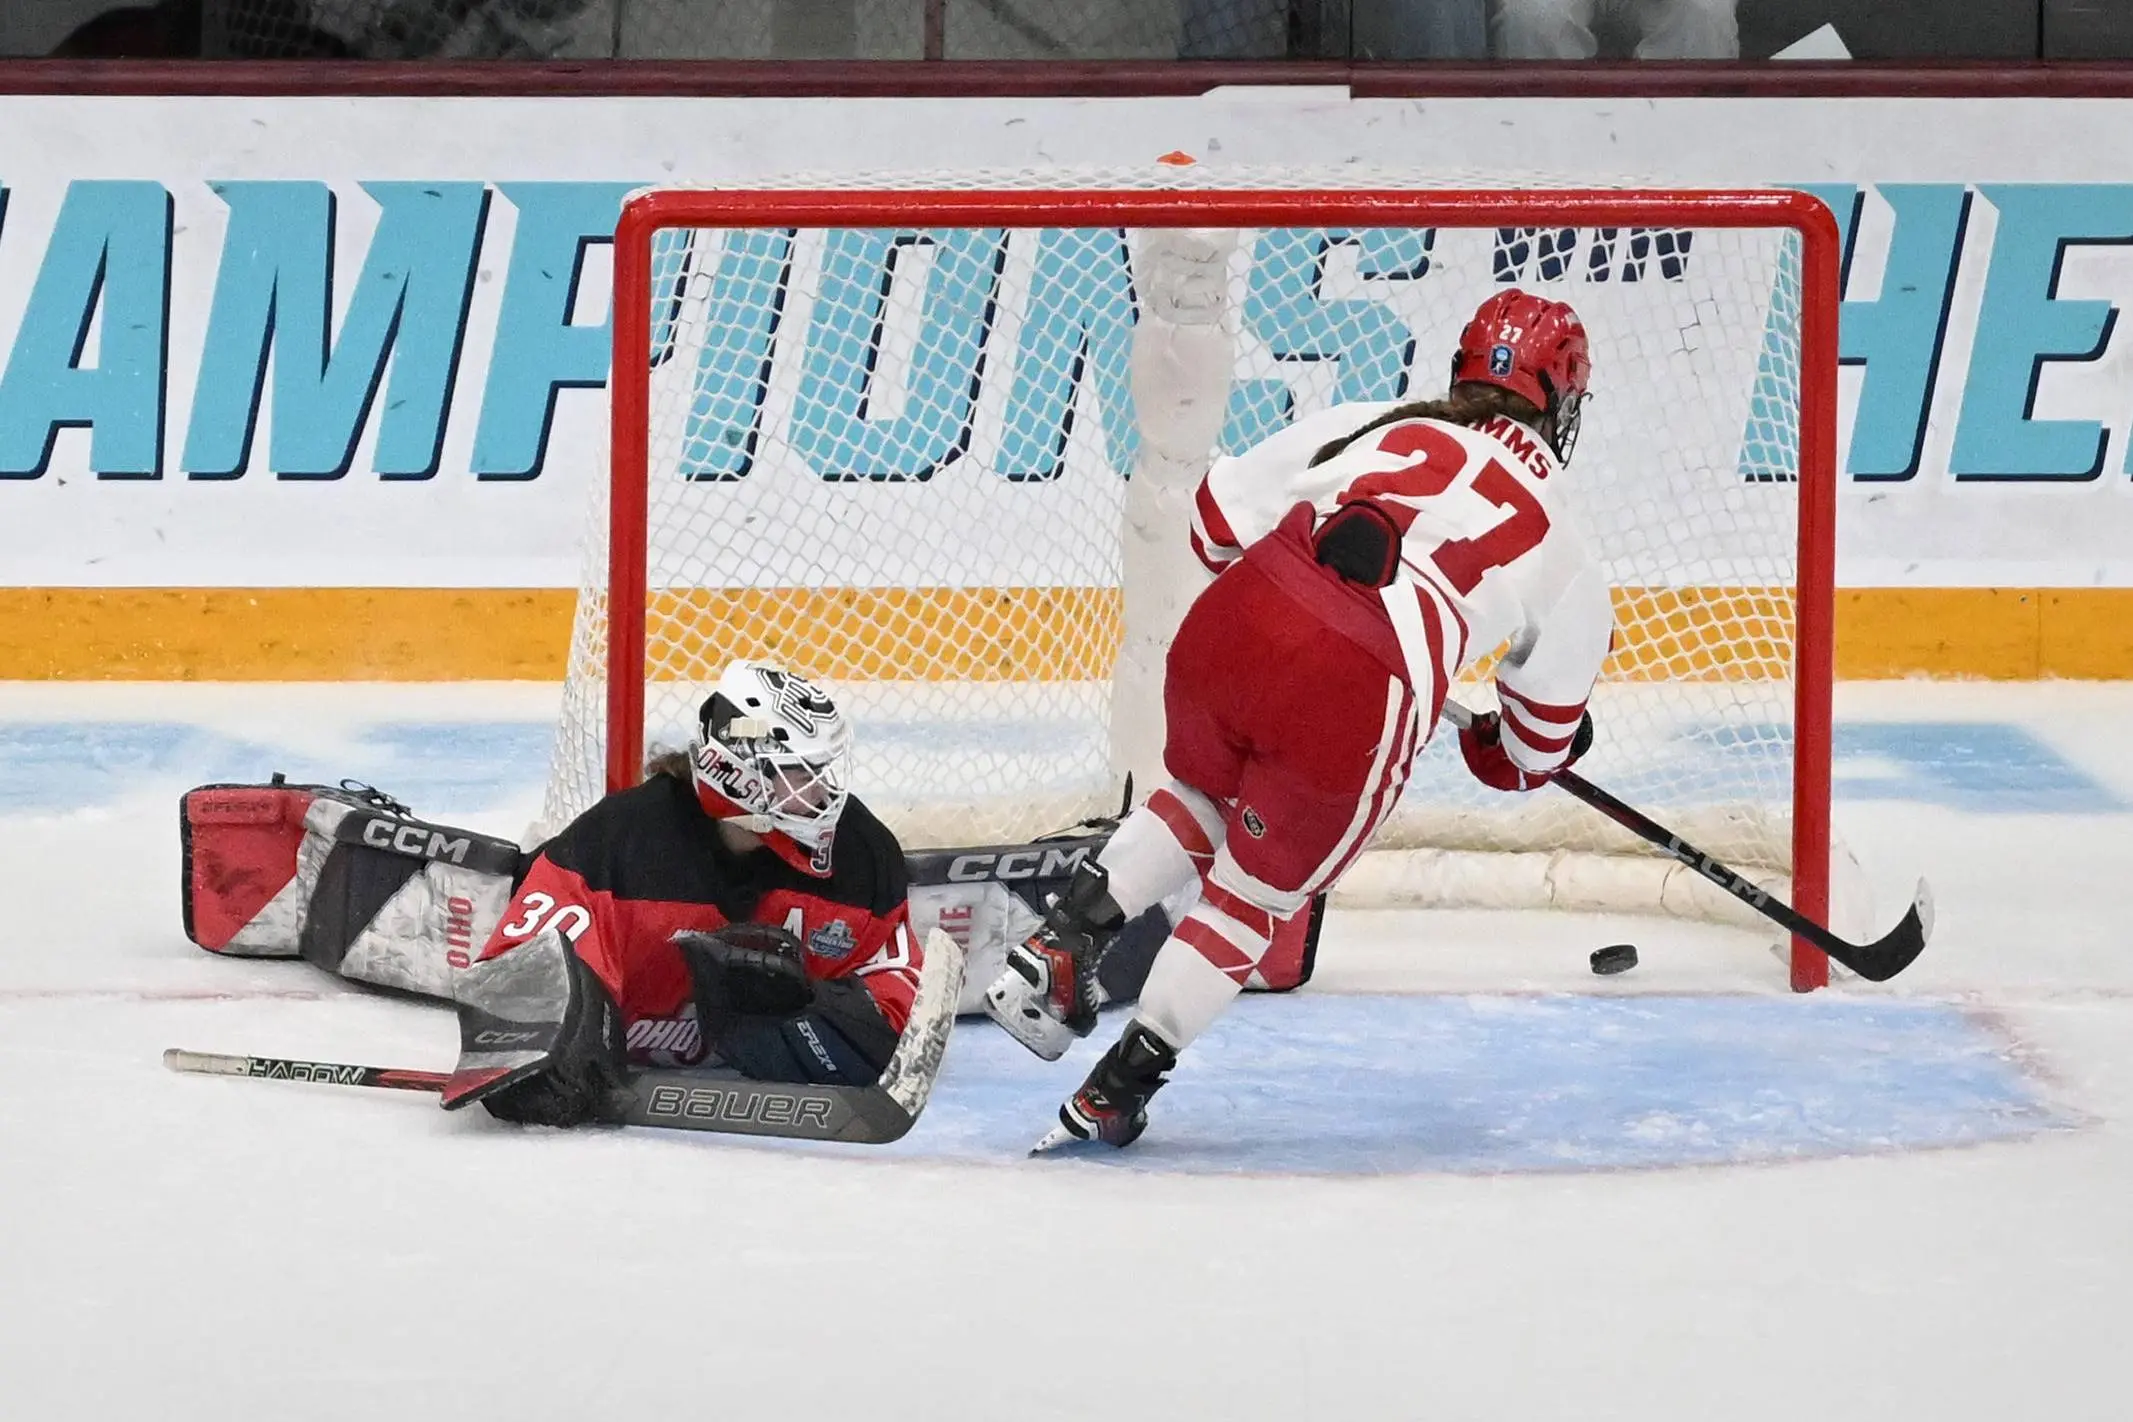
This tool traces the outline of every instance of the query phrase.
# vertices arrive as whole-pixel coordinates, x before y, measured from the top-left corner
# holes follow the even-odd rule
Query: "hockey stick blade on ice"
[[[620,1123],[661,1128],[868,1144],[894,1141],[909,1131],[928,1101],[952,1027],[964,969],[962,950],[938,929],[929,938],[913,1010],[889,1063],[874,1084],[862,1087],[759,1082],[718,1070],[659,1070],[639,1074],[630,1084],[632,1099]],[[255,1056],[195,1052],[172,1048],[163,1053],[164,1065],[177,1072],[317,1082],[349,1086],[441,1092],[449,1076],[445,1073]]]
[[[1881,938],[1865,944],[1853,944],[1810,919],[1784,901],[1631,806],[1567,768],[1553,775],[1550,782],[1642,839],[1757,912],[1814,945],[1832,959],[1868,982],[1885,982],[1902,972],[1922,953],[1933,927],[1933,908],[1929,887],[1923,879],[1918,882],[1911,905],[1897,925]],[[1443,718],[1462,728],[1472,722],[1472,713],[1455,702],[1444,703]]]
[[[1654,846],[1759,913],[1806,940],[1865,981],[1886,982],[1908,967],[1922,953],[1932,929],[1933,909],[1929,887],[1923,879],[1918,882],[1911,905],[1896,926],[1880,938],[1865,944],[1851,943],[1798,912],[1792,906],[1574,772],[1566,769],[1552,777],[1552,783]]]

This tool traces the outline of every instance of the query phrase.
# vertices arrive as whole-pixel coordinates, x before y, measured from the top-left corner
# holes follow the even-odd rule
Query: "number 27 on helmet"
[[[1528,400],[1546,419],[1556,456],[1567,465],[1576,440],[1592,374],[1587,333],[1574,308],[1512,287],[1487,299],[1478,307],[1462,333],[1453,359],[1452,382],[1492,385]]]

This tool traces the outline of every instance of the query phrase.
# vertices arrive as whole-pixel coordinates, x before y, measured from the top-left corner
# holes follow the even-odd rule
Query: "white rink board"
[[[0,338],[11,372],[0,422],[0,575],[16,586],[306,586],[566,587],[575,584],[586,487],[604,446],[605,228],[622,193],[637,184],[785,180],[796,172],[1139,165],[1177,149],[1215,165],[1416,167],[1443,153],[1480,172],[1529,173],[1535,156],[1593,183],[1810,184],[1857,217],[1846,326],[1867,364],[1846,370],[1845,441],[1874,472],[1845,488],[1839,578],[1849,586],[2133,586],[2133,480],[2125,473],[2133,411],[2133,356],[2112,317],[2133,279],[2133,104],[2102,100],[1700,99],[1365,100],[1314,90],[1132,99],[296,99],[0,98],[0,131],[11,136],[0,258]],[[341,468],[274,423],[281,362],[245,355],[244,319],[261,279],[231,242],[233,202],[272,232],[260,214],[315,209],[330,196],[335,336],[340,338],[393,201],[428,261],[463,267],[465,317],[425,286],[423,366],[407,330]],[[119,381],[30,399],[65,368],[69,292],[97,240],[110,240],[117,323],[91,312],[83,369],[120,349]],[[1414,388],[1433,388],[1447,331],[1417,332]],[[324,291],[323,241],[284,250],[285,269]],[[1285,372],[1301,409],[1327,396],[1322,363]],[[1598,312],[1609,297],[1575,270],[1557,285]],[[323,407],[347,417],[363,382],[344,372]],[[410,413],[449,374],[430,437]],[[89,409],[97,429],[58,428],[45,461],[41,434]],[[41,282],[51,283],[42,321],[25,322]],[[1599,373],[1624,397],[1633,368]],[[226,341],[207,358],[218,299]],[[1868,303],[1910,293],[1871,324]],[[1895,294],[1882,289],[1892,264],[1907,273]],[[1602,450],[1603,399],[1587,458]],[[438,187],[429,200],[384,186]]]

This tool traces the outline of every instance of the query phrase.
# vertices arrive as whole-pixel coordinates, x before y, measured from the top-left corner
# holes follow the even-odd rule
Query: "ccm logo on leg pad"
[[[462,865],[471,848],[471,838],[467,836],[454,837],[428,826],[372,817],[363,826],[359,837],[365,845],[411,857],[443,860]]]

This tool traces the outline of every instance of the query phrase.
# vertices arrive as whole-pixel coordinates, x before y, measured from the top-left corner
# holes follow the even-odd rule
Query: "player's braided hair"
[[[1431,419],[1469,427],[1478,426],[1496,417],[1507,417],[1537,429],[1544,415],[1526,398],[1499,387],[1474,380],[1454,385],[1442,399],[1406,402],[1393,408],[1351,434],[1325,443],[1310,461],[1312,468],[1340,455],[1355,441],[1382,427],[1397,422],[1416,419]]]

